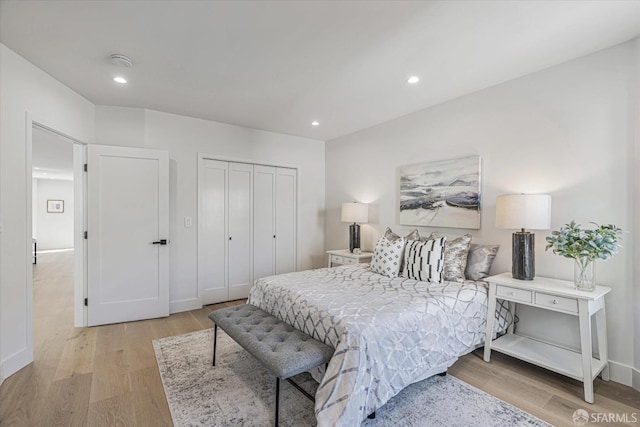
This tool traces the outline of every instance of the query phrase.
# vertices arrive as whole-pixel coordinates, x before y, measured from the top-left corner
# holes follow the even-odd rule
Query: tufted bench
[[[222,329],[247,351],[266,366],[276,377],[275,425],[278,426],[279,398],[280,379],[286,379],[307,397],[314,401],[312,396],[289,378],[293,376],[329,362],[334,352],[333,348],[315,339],[285,323],[266,312],[250,304],[246,304],[218,309],[210,313],[209,318],[215,323],[213,345],[213,366],[215,366],[216,354],[217,330],[218,326]]]

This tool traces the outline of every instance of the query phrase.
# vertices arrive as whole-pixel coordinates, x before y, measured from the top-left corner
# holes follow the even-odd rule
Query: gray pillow
[[[447,281],[463,282],[465,279],[465,270],[467,266],[468,255],[472,237],[469,233],[451,240],[447,240],[445,245],[444,260],[443,279]],[[429,239],[434,239],[441,236],[437,233],[432,233]]]
[[[402,237],[400,236],[395,233],[388,227],[387,227],[384,235],[386,239],[390,241],[390,242],[394,242]],[[418,240],[420,239],[419,230],[415,229],[408,234],[403,238],[407,241],[414,240]]]
[[[468,254],[467,264],[465,272],[466,278],[470,280],[480,280],[489,276],[491,267],[494,260],[499,249],[500,245],[485,245],[471,244]]]

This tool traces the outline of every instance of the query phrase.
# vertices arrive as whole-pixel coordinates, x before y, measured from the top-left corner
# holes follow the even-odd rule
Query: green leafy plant
[[[582,229],[580,224],[576,224],[574,220],[569,223],[561,227],[559,231],[553,231],[551,236],[545,238],[548,244],[545,250],[552,248],[554,253],[562,256],[579,260],[585,260],[592,261],[596,259],[601,259],[605,260],[617,253],[620,246],[618,242],[622,235],[622,230],[614,225],[600,225],[593,223],[597,228],[593,229]]]

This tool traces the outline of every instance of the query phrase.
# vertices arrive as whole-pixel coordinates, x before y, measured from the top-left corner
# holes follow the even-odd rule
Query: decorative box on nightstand
[[[346,265],[371,262],[373,254],[372,252],[362,252],[359,254],[351,253],[347,248],[342,250],[330,250],[326,252],[328,255],[328,267],[332,267],[334,265]]]
[[[488,312],[485,341],[484,360],[489,362],[492,349],[584,382],[584,400],[593,404],[593,380],[601,372],[603,380],[609,381],[605,303],[605,295],[612,290],[608,287],[598,285],[593,292],[575,290],[573,282],[540,277],[536,277],[530,281],[524,281],[512,278],[511,272],[485,278],[490,284],[488,299]],[[510,326],[506,334],[493,340],[493,328],[497,299],[509,301],[509,309],[513,313],[517,303],[577,316],[579,320],[581,348],[579,352],[513,333],[513,325]],[[594,314],[596,318],[596,325],[599,359],[592,357],[592,341],[591,318]]]

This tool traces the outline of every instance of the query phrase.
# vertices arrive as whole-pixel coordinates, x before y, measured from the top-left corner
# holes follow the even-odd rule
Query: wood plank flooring
[[[73,328],[73,252],[38,254],[38,265],[34,266],[34,362],[7,379],[0,388],[0,426],[172,426],[171,420],[151,343],[153,339],[209,328],[211,323],[207,316],[212,309],[244,302],[226,303],[172,315],[166,318],[87,328]],[[640,424],[640,393],[620,384],[595,380],[595,404],[589,405],[582,400],[582,383],[494,352],[490,364],[483,362],[481,349],[459,359],[450,370],[451,374],[552,424],[559,426],[573,427],[572,413],[581,407],[591,412],[625,414],[630,422],[634,413]],[[632,423],[616,422],[605,425],[639,425]]]

